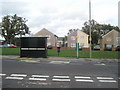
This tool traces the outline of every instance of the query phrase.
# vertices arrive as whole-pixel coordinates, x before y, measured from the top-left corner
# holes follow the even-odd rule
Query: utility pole
[[[91,0],[89,0],[89,27],[90,25],[89,29],[90,39],[89,37],[90,43],[90,59],[92,57],[92,53],[91,44],[92,37],[91,39]]]

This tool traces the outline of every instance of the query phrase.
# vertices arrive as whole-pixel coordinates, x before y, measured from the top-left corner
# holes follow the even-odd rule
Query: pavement
[[[2,57],[2,59],[14,59],[22,61],[32,61],[30,62],[38,61],[36,62],[44,61],[55,60],[60,61],[58,60],[62,61],[66,60],[67,61],[87,61],[100,62],[119,62],[119,59],[103,59],[89,58],[81,58],[67,57],[53,57],[53,56],[45,58],[31,58],[23,57],[21,58],[20,56],[6,55],[1,55],[0,57]]]

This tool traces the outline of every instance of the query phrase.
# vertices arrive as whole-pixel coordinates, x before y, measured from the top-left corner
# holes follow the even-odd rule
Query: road
[[[118,88],[118,81],[120,78],[118,78],[118,63],[112,62],[100,62],[86,61],[82,61],[64,60],[50,60],[48,61],[46,60],[38,62],[34,61],[25,61],[13,59],[3,59],[2,64],[2,72],[0,75],[2,79],[2,87],[5,88]]]

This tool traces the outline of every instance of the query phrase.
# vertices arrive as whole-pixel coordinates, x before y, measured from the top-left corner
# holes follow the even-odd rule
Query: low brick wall
[[[61,50],[75,50],[77,48],[65,47],[61,47]],[[89,50],[89,48],[82,48],[82,50]],[[57,47],[52,47],[53,50],[57,49]]]

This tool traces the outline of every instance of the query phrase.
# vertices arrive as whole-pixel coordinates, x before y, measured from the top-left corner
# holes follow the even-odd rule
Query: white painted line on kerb
[[[14,79],[19,80],[23,80],[23,78],[21,77],[6,77],[6,79]]]
[[[40,81],[46,81],[46,79],[42,78],[29,78],[29,80]]]
[[[26,77],[28,75],[22,74],[12,74],[9,76],[13,76],[22,77]]]
[[[70,79],[52,79],[52,81],[70,81]]]
[[[32,75],[32,77],[42,77],[46,78],[50,76],[44,75]]]
[[[80,79],[76,79],[76,81],[83,82],[95,82],[92,80],[88,80]]]
[[[118,82],[115,80],[99,80],[99,82]]]
[[[86,79],[90,79],[92,77],[88,77],[80,76],[75,76],[75,78],[79,78],[83,79],[81,78]]]
[[[69,76],[52,76],[55,78],[69,78]]]
[[[115,78],[109,77],[97,77],[97,79],[113,79]]]
[[[6,76],[6,74],[0,74],[0,76]]]

